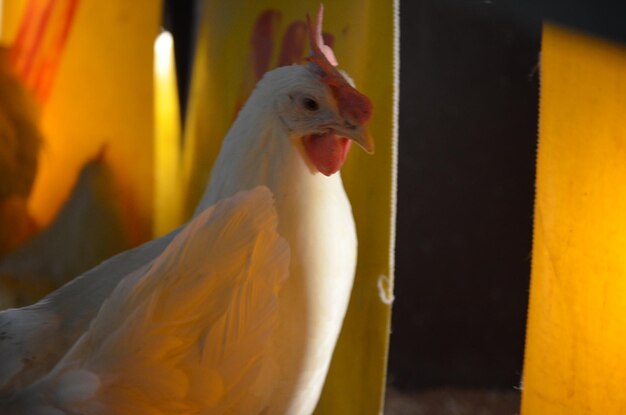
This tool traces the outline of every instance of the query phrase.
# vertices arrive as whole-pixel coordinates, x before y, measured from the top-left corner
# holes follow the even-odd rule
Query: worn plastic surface
[[[626,411],[626,319],[626,125],[626,47],[550,24],[545,24],[542,44],[540,117],[532,274],[523,385],[522,415],[620,414]]]

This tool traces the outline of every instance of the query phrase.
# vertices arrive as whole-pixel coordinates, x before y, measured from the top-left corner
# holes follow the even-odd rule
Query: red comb
[[[337,102],[341,114],[350,118],[358,123],[363,124],[371,117],[372,109],[372,104],[368,97],[364,95],[351,86],[339,71],[335,68],[337,61],[331,48],[324,44],[322,35],[323,5],[320,6],[314,28],[310,17],[307,13],[307,23],[312,54],[306,59],[310,62],[318,66],[321,71],[321,81],[329,86]]]

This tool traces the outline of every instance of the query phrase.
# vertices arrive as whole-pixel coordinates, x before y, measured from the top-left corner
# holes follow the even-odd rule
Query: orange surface
[[[534,238],[530,300],[523,384],[522,415],[623,414],[626,410],[626,231],[626,48],[547,23],[544,27],[541,60],[541,95]]]
[[[124,1],[80,0],[56,74],[42,111],[42,128],[45,138],[40,157],[39,172],[30,202],[30,207],[37,221],[44,224],[50,221],[68,195],[80,168],[87,160],[97,154],[102,146],[106,146],[106,159],[111,165],[120,189],[125,214],[135,243],[150,238],[153,200],[153,45],[160,25],[161,0]]]

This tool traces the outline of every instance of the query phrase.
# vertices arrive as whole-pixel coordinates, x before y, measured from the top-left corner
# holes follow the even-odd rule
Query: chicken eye
[[[305,109],[309,110],[310,111],[317,111],[319,108],[319,104],[314,100],[311,98],[307,97],[303,99],[302,103]]]

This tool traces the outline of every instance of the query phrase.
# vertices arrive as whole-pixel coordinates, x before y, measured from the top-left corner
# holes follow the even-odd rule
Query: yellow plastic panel
[[[522,415],[626,414],[626,224],[626,48],[547,23],[544,27],[541,60],[541,97],[532,275],[523,385]]]
[[[380,0],[340,0],[325,2],[324,31],[334,36],[333,47],[341,67],[353,77],[358,88],[370,97],[374,104],[374,116],[369,126],[376,145],[376,154],[370,157],[355,146],[341,172],[353,206],[359,241],[359,262],[355,284],[348,312],[318,409],[319,414],[375,414],[381,412],[384,387],[389,330],[392,263],[393,224],[395,220],[395,145],[394,67],[397,63],[394,47],[395,2]],[[266,0],[262,1],[224,0],[220,1],[206,1],[202,17],[190,95],[189,112],[185,127],[184,172],[187,215],[191,214],[205,187],[210,170],[220,148],[222,139],[260,76],[267,70],[308,53],[306,34],[303,30],[305,13],[316,14],[319,1]]]
[[[157,38],[154,45],[154,120],[155,135],[154,150],[154,208],[153,229],[155,236],[162,236],[182,223],[180,208],[182,202],[180,188],[180,168],[181,134],[180,115],[174,52],[174,41],[172,35],[164,30]]]
[[[23,12],[28,0],[0,0],[0,4],[2,9],[1,22],[1,34],[0,43],[4,46],[10,45],[13,41],[17,33]]]
[[[39,172],[30,204],[34,216],[41,223],[49,222],[67,196],[81,166],[106,146],[106,160],[110,162],[121,190],[124,210],[135,243],[151,236],[153,165],[153,45],[158,32],[161,14],[161,0],[80,0],[55,78],[43,109],[42,128],[45,138],[40,158]]]

